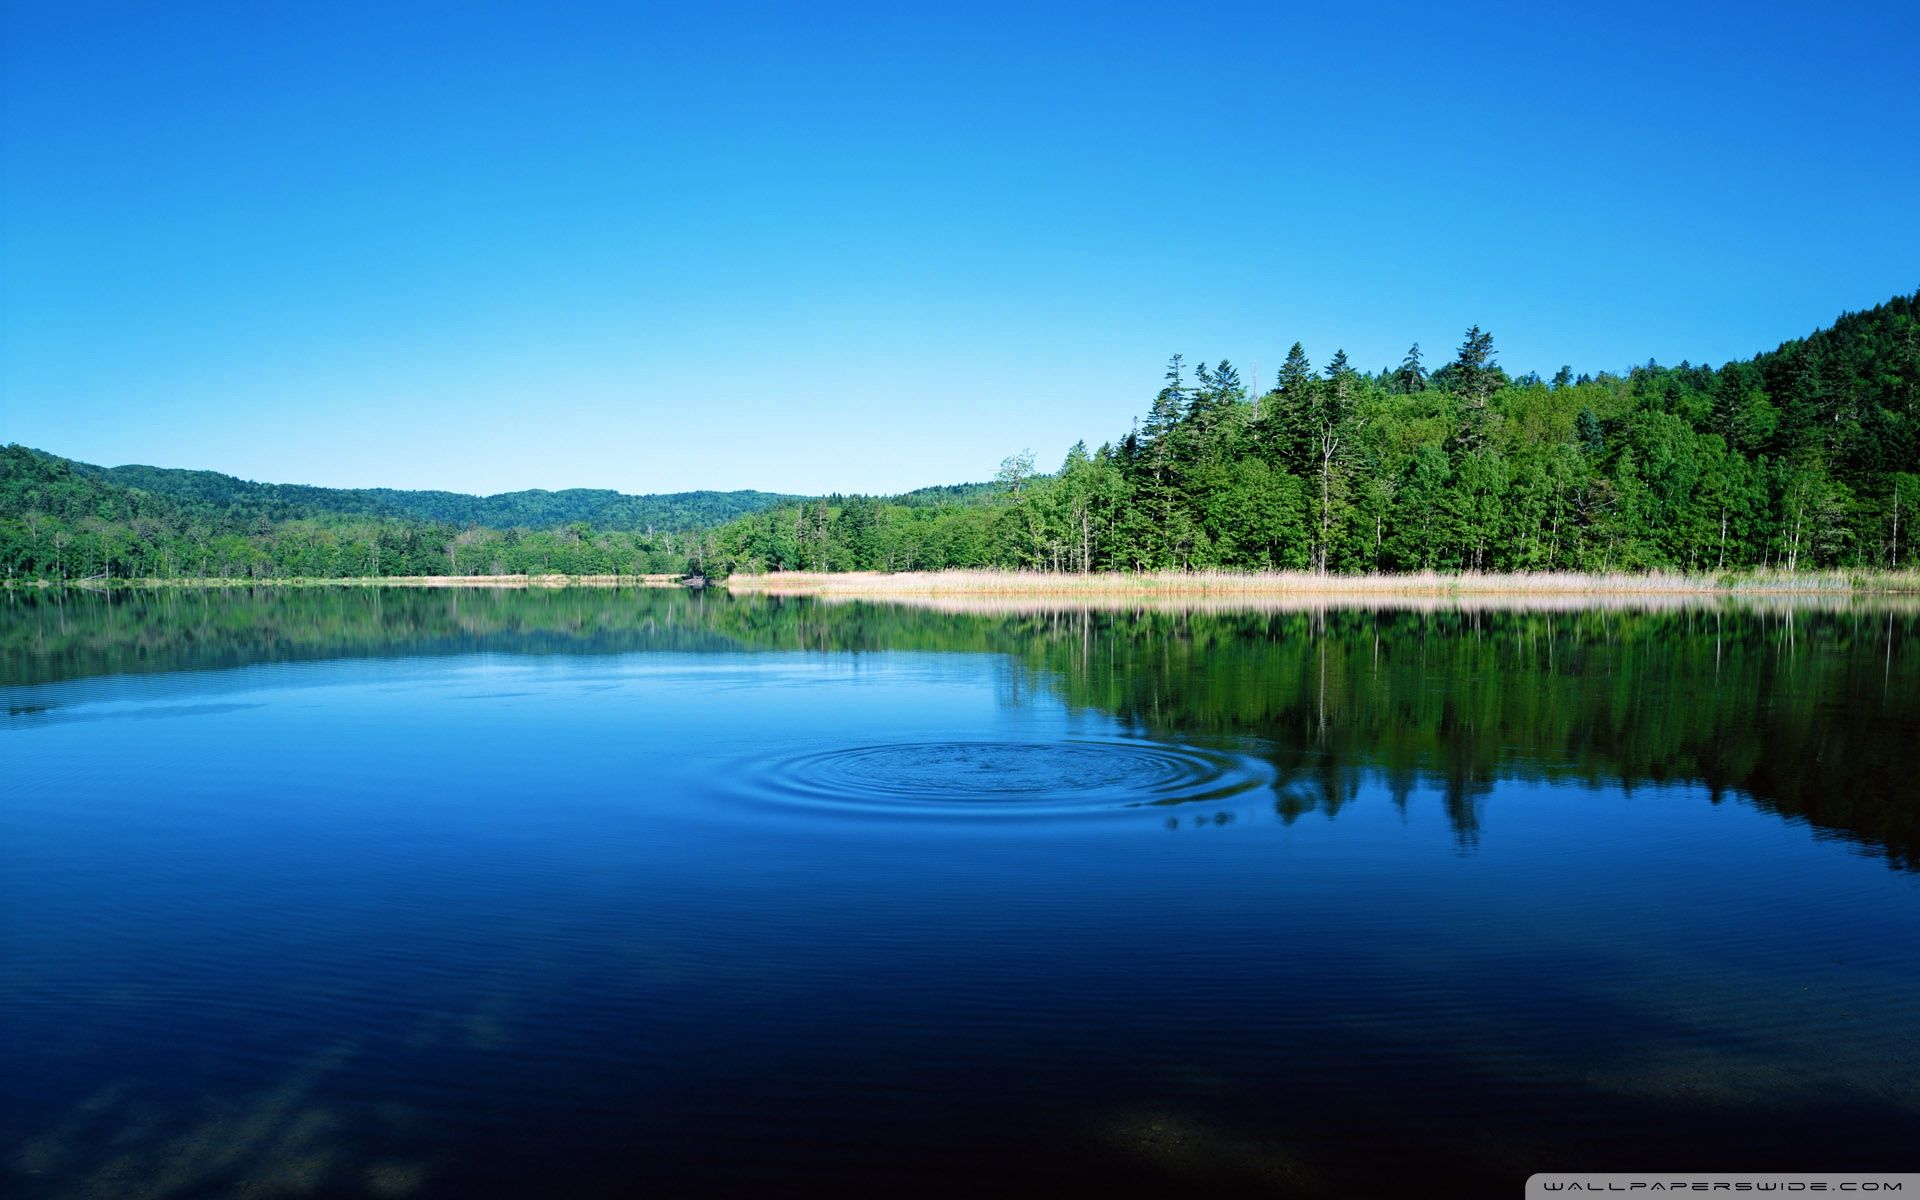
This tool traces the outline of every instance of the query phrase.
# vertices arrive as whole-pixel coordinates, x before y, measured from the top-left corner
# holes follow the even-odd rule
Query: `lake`
[[[662,591],[333,589],[0,596],[0,1190],[11,1196],[608,1196],[849,1192],[1371,1195],[1421,1183],[1433,1194],[1518,1195],[1528,1173],[1555,1169],[1911,1170],[1920,1121],[1920,625],[1911,605],[1731,605],[1079,610],[906,607]]]

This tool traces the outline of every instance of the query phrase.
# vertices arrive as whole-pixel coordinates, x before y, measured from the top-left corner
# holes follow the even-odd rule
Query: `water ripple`
[[[1101,811],[1227,799],[1270,782],[1259,764],[1230,754],[1184,746],[1122,741],[938,741],[841,747],[768,761],[744,773],[752,794],[782,803],[843,810],[960,813],[1051,813]]]

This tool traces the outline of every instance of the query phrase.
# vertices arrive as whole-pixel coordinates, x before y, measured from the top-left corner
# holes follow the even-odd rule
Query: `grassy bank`
[[[733,575],[724,585],[734,592],[852,599],[1101,601],[1202,600],[1370,601],[1395,599],[1661,597],[1842,598],[1872,596],[1920,596],[1920,572],[1749,572],[1716,574],[1438,573],[1348,575],[1283,572],[1058,573],[1025,571],[955,570],[934,572],[785,572]],[[307,577],[219,577],[6,581],[8,588],[171,589],[218,588],[453,588],[682,587],[680,575],[546,575]]]
[[[1323,575],[1305,572],[1243,573],[1220,572],[1110,573],[1084,574],[961,570],[918,573],[783,573],[732,576],[727,587],[738,592],[876,599],[945,597],[1154,599],[1159,598],[1333,598],[1361,600],[1393,597],[1526,596],[1701,596],[1714,594],[1764,596],[1920,595],[1920,572],[1753,572],[1714,574],[1465,574]]]

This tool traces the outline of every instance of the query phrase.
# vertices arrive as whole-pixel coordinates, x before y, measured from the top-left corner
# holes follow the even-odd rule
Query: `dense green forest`
[[[491,497],[251,483],[213,472],[90,466],[15,445],[0,452],[0,569],[7,578],[247,577],[555,573],[583,574],[990,567],[1076,571],[1176,569],[1705,571],[1907,566],[1920,487],[1920,292],[1841,318],[1830,328],[1723,367],[1646,365],[1618,374],[1511,377],[1499,364],[1492,335],[1475,327],[1435,370],[1415,345],[1397,367],[1363,372],[1338,351],[1318,366],[1296,342],[1270,388],[1246,383],[1231,363],[1169,363],[1162,388],[1130,431],[1093,449],[1077,444],[1054,474],[1036,474],[1031,454],[1009,456],[994,483],[937,487],[890,498],[698,492],[645,498],[597,491],[523,492]]]
[[[996,566],[1070,571],[1184,569],[1611,571],[1858,566],[1889,568],[1910,563],[1911,526],[1920,494],[1920,292],[1839,319],[1833,327],[1722,368],[1648,365],[1619,374],[1510,377],[1498,364],[1492,334],[1471,328],[1450,358],[1431,371],[1418,344],[1396,368],[1362,372],[1339,350],[1318,367],[1296,342],[1270,388],[1251,386],[1227,360],[1188,368],[1177,355],[1145,415],[1124,435],[1092,449],[1077,444],[1051,477],[1033,477],[1030,455],[1003,463],[998,505],[910,507],[867,500],[782,505],[724,526],[717,541],[720,557],[741,569],[893,570]]]
[[[20,446],[0,448],[0,560],[9,578],[335,577],[529,573],[624,574],[680,572],[699,534],[666,530],[601,529],[580,520],[552,528],[499,528],[288,506],[280,496],[274,485],[205,483],[205,492],[177,496],[125,485],[108,472]],[[208,472],[167,472],[193,480],[228,480]]]
[[[76,463],[74,469],[208,511],[234,511],[275,521],[340,516],[391,518],[464,527],[476,525],[494,528],[557,528],[581,522],[606,531],[698,530],[802,497],[754,491],[701,491],[667,494],[631,495],[608,490],[576,489],[557,491],[531,490],[485,496],[438,491],[328,488],[293,484],[256,483],[211,471],[171,469],[137,465],[102,468]]]
[[[1773,613],[1730,605],[1651,611],[1592,609],[1568,613],[1378,610],[1194,612],[1162,609],[959,615],[906,606],[663,589],[257,589],[86,593],[13,591],[0,600],[0,687],[19,719],[58,720],[62,692],[36,686],[104,674],[163,672],[358,656],[461,654],[609,654],[639,651],[951,652],[1000,655],[1007,665],[1005,703],[1022,704],[1038,691],[1147,735],[1256,740],[1276,773],[1271,808],[1284,820],[1336,813],[1376,780],[1395,803],[1441,803],[1464,845],[1496,821],[1482,806],[1495,781],[1515,779],[1632,786],[1691,782],[1867,847],[1904,869],[1920,869],[1920,806],[1913,805],[1904,752],[1920,732],[1920,658],[1909,652],[1920,623],[1910,612],[1791,610]],[[1864,717],[1846,723],[1821,717],[1831,704]],[[1171,809],[1168,819],[1216,814]]]
[[[727,519],[801,498],[762,491],[698,492],[641,496],[602,491],[522,492],[485,497],[443,492],[335,489],[250,482],[214,472],[134,466],[101,468],[14,444],[0,449],[0,576],[10,579],[384,577],[445,574],[679,574],[712,556],[713,528]],[[995,484],[979,483],[925,488],[887,501],[902,508],[982,502],[996,494]],[[849,502],[838,496],[828,499],[838,510]]]

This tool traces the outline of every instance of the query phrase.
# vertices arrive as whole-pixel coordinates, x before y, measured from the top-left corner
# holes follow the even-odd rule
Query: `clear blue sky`
[[[1470,322],[1488,327],[1509,370],[1618,369],[1634,362],[1739,358],[1920,285],[1920,5],[1559,5],[931,6],[139,4],[5,0],[4,141],[0,158],[0,436],[94,462],[203,466],[266,480],[492,491],[530,487],[890,489],[989,476],[1005,453],[1031,446],[1046,468],[1077,438],[1113,438],[1146,406],[1171,351],[1271,372],[1296,337],[1319,364],[1338,346],[1369,367],[1397,362],[1411,340],[1442,361]]]

